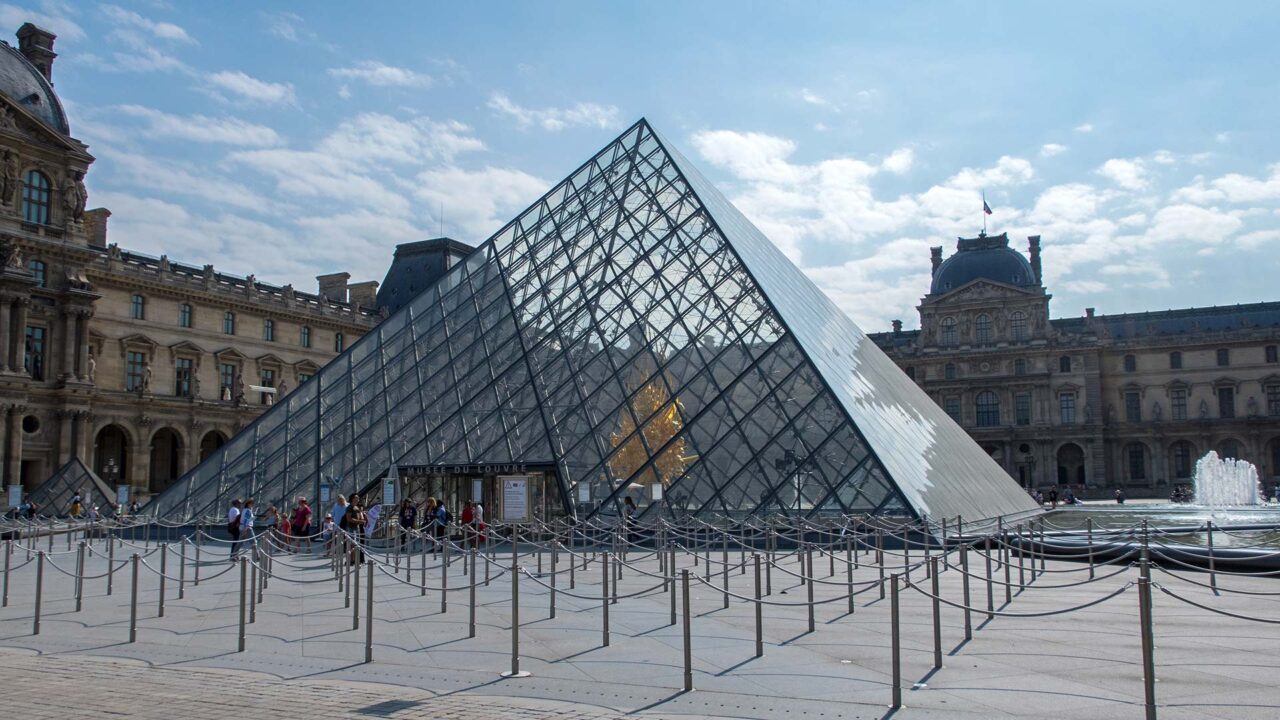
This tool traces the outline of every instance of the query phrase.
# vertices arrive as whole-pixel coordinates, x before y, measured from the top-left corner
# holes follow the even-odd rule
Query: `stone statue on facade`
[[[68,224],[81,223],[87,203],[87,191],[83,182],[83,173],[76,172],[68,175],[61,190],[62,196],[62,202]]]
[[[198,368],[192,371],[192,398],[199,398],[201,391],[201,383],[198,370]]]
[[[1209,416],[1209,407],[1208,402],[1202,399],[1199,406],[1199,417],[1202,419],[1207,419]]]
[[[1093,421],[1093,414],[1091,405],[1087,401],[1083,408],[1084,420],[1086,424],[1091,424]]]
[[[287,301],[293,301],[296,296],[295,290],[292,284],[286,284],[282,289],[282,294],[283,298]]]
[[[95,383],[96,367],[96,360],[94,355],[91,351],[88,355],[87,366],[87,378],[90,383]]]
[[[18,130],[18,125],[14,114],[10,108],[6,107],[0,107],[0,129],[9,130]]]
[[[285,394],[287,394],[288,390],[287,381],[282,380],[277,389],[278,397],[283,398]]]
[[[13,205],[18,195],[20,186],[19,177],[19,167],[16,153],[6,150],[4,154],[2,184],[0,188],[0,197],[5,205]]]
[[[1246,407],[1248,417],[1257,417],[1259,413],[1259,404],[1254,396],[1249,396]]]
[[[237,405],[243,404],[245,400],[245,386],[242,374],[237,373],[235,383],[235,394],[234,399]]]
[[[152,371],[149,361],[143,366],[141,383],[139,389],[140,394],[147,393],[150,391],[150,387],[152,376]]]
[[[1163,411],[1162,404],[1157,400],[1153,405],[1153,419],[1158,422],[1162,420]]]
[[[5,267],[12,269],[25,269],[20,249],[16,244],[9,244],[5,260]]]

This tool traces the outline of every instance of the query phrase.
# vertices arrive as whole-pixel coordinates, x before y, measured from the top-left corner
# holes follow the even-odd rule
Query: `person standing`
[[[345,525],[343,525],[343,518],[348,506],[346,497],[339,493],[330,512],[337,527],[345,529]]]
[[[227,515],[227,529],[230,539],[230,557],[234,558],[237,553],[239,544],[239,527],[242,504],[241,500],[237,498],[233,500]]]
[[[436,525],[435,529],[438,541],[442,546],[447,537],[447,528],[451,520],[451,516],[442,499],[438,504],[435,513],[435,517]]]
[[[399,511],[400,545],[401,553],[405,550],[406,545],[410,540],[411,534],[416,530],[417,524],[417,506],[407,497],[401,500],[401,506]]]
[[[474,534],[474,502],[468,499],[464,505],[460,519],[463,534],[467,545],[471,545],[471,539]]]
[[[305,539],[308,551],[312,550],[310,528],[312,517],[312,511],[305,497],[299,497],[291,517],[292,535],[296,542],[298,551]]]
[[[638,508],[630,495],[624,496],[623,519],[623,537],[625,541],[632,542],[634,532],[633,527]]]
[[[254,504],[253,497],[245,500],[240,511],[239,518],[239,531],[240,545],[242,546],[248,541],[252,541],[254,537],[254,526],[255,516],[253,508]]]

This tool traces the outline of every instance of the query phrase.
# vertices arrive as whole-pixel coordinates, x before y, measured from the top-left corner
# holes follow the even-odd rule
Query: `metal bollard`
[[[993,595],[992,572],[992,563],[990,551],[990,536],[985,539],[984,553],[985,557],[986,585],[987,607],[987,621],[993,620],[994,617],[993,612],[994,608]]]
[[[1151,593],[1149,577],[1139,577],[1137,583],[1139,599],[1141,642],[1145,704],[1145,715],[1148,720],[1155,720],[1157,716],[1156,710],[1154,660],[1154,642],[1152,632]]]
[[[13,540],[6,540],[4,554],[3,587],[2,595],[0,598],[0,607],[8,607],[10,577],[12,546]]]
[[[1011,604],[1012,596],[1011,569],[1010,554],[1011,553],[1007,529],[1003,531],[1002,544],[1002,562],[1004,575],[1005,605]]]
[[[353,562],[353,577],[351,584],[353,591],[354,600],[352,617],[353,615],[352,630],[357,630],[359,627],[359,602],[360,590],[359,586],[361,565],[358,563]]]
[[[426,591],[426,568],[427,544],[424,539],[421,550],[419,553],[420,565],[420,596],[425,597]]]
[[[351,594],[352,574],[354,571],[354,558],[344,550],[343,563],[346,567],[346,571],[340,575],[340,578],[345,576],[345,583],[343,583],[344,595],[344,608],[349,608],[351,604]]]
[[[512,643],[511,668],[509,672],[502,673],[503,677],[515,678],[526,677],[531,673],[521,671],[519,663],[520,658],[519,649],[519,584],[518,580],[520,569],[518,565],[516,552],[514,548],[515,535],[513,531],[513,554],[510,574],[512,590],[512,613],[511,636]]]
[[[689,586],[689,570],[685,568],[682,573],[683,607],[683,631],[684,691],[689,692],[693,690],[691,637],[690,593]]]
[[[1086,517],[1086,533],[1088,550],[1089,576],[1091,580],[1095,577],[1094,551],[1093,544],[1093,522],[1091,517]]]
[[[852,615],[855,611],[855,599],[853,593],[853,572],[855,559],[853,553],[853,542],[852,536],[846,537],[846,574],[848,601],[848,613]]]
[[[185,590],[186,540],[184,539],[180,544],[179,573],[179,577],[178,600],[184,600]]]
[[[901,695],[901,663],[900,640],[899,595],[899,576],[895,574],[891,577],[890,608],[891,617],[892,683],[892,699],[891,708],[900,708],[902,704]]]
[[[962,579],[962,593],[964,613],[965,640],[972,640],[972,631],[969,572],[968,553],[968,544],[960,546],[960,559]]]
[[[815,582],[814,573],[814,564],[813,560],[812,547],[807,548],[807,572],[809,579],[807,587],[808,632],[811,633],[815,632],[815,620],[814,587]]]
[[[113,589],[114,565],[114,560],[115,542],[110,538],[108,538],[108,559],[107,582],[106,595],[111,597]]]
[[[249,562],[250,568],[249,607],[249,623],[253,625],[256,621],[256,613],[258,578],[258,567],[251,557],[245,559]]]
[[[884,542],[883,529],[877,527],[876,534],[876,561],[879,571],[879,597],[882,601],[885,597],[885,583]]]
[[[551,554],[550,563],[551,567],[549,601],[549,618],[553,620],[556,616],[556,593],[557,577],[558,541],[553,540],[551,544]]]
[[[447,541],[443,544],[441,570],[441,608],[440,612],[443,614],[447,613],[448,599],[448,588],[447,583],[449,562],[448,561],[448,544]]]
[[[167,558],[167,543],[160,545],[160,567],[159,580],[158,603],[158,612],[157,617],[164,618],[166,584]]]
[[[1211,518],[1207,523],[1207,546],[1210,586],[1215,595],[1219,594],[1216,582],[1216,572],[1215,561],[1213,524]],[[1092,565],[1091,567],[1091,578],[1092,576]]]
[[[366,560],[367,566],[366,613],[365,663],[370,663],[373,659],[373,625],[372,620],[374,601],[374,562],[371,558]]]
[[[200,579],[200,566],[201,544],[198,542],[194,544],[195,551],[193,569],[193,587],[198,587]]]
[[[757,553],[753,554],[754,566],[755,619],[756,632],[755,649],[755,657],[763,657],[763,617],[761,597],[761,556]]]
[[[729,581],[728,558],[728,532],[724,534],[722,561],[722,565],[723,609],[728,609],[729,605]]]
[[[75,612],[80,612],[82,608],[85,561],[86,543],[81,541],[78,547],[75,583]]]
[[[677,584],[674,579],[675,575],[674,564],[674,548],[672,551],[672,559],[670,563],[671,570],[670,574],[672,579],[669,586],[670,612],[670,626],[676,625],[677,621],[677,606],[676,596],[677,590],[676,586]]]
[[[131,588],[129,638],[129,643],[136,643],[137,631],[137,611],[139,567],[140,559],[137,553],[133,553],[131,560]]]
[[[476,635],[476,588],[478,581],[477,575],[474,570],[477,556],[477,548],[473,546],[470,550],[472,568],[473,568],[469,590],[469,638],[474,638]]]
[[[34,605],[33,626],[32,635],[39,635],[40,631],[41,608],[45,553],[40,551],[37,555],[36,579]]]
[[[606,552],[601,555],[602,563],[602,646],[607,647],[610,645],[609,621],[609,597],[610,575],[610,554]],[[614,585],[616,589],[616,581]]]
[[[239,606],[238,631],[238,652],[244,652],[245,648],[246,626],[246,604],[247,600],[246,596],[247,586],[247,559],[242,556],[239,560],[240,567]]]
[[[930,558],[931,590],[933,596],[932,601],[932,611],[934,650],[934,670],[943,668],[940,620],[940,595],[937,562],[937,557]]]

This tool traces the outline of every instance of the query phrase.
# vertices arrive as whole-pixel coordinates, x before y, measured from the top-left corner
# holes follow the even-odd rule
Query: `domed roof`
[[[39,70],[16,49],[7,43],[0,41],[0,92],[52,128],[65,135],[70,135],[69,124],[60,102],[52,86]]]
[[[977,238],[959,238],[956,253],[942,263],[934,274],[930,294],[938,294],[953,291],[979,278],[1019,287],[1038,287],[1029,261],[1022,254],[1009,247],[1007,233],[996,236],[981,235]]]

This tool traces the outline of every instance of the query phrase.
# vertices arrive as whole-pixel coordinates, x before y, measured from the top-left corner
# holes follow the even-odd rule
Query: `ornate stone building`
[[[377,282],[350,284],[347,272],[318,277],[319,293],[310,294],[217,272],[213,265],[196,266],[130,252],[107,240],[107,209],[86,210],[87,196],[83,179],[93,159],[85,145],[74,138],[51,81],[54,35],[27,23],[18,32],[19,48],[0,43],[0,327],[0,472],[5,485],[35,486],[75,455],[110,483],[130,484],[142,495],[159,491],[260,414],[269,405],[303,383],[325,363],[381,320],[374,308]]]
[[[1095,498],[1123,487],[1129,495],[1168,496],[1174,485],[1189,482],[1197,459],[1209,450],[1254,462],[1267,485],[1280,480],[1280,302],[1098,316],[1091,307],[1079,318],[1049,319],[1049,295],[1042,283],[1040,236],[1028,237],[1028,258],[1010,247],[1007,235],[959,238],[956,252],[944,261],[941,247],[932,248],[932,284],[919,306],[920,330],[904,331],[896,320],[892,332],[873,334],[872,339],[1022,485],[1029,487],[1068,486]]]

